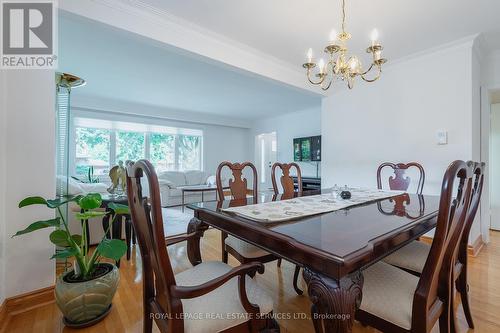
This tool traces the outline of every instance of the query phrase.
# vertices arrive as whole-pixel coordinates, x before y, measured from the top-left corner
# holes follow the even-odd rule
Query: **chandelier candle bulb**
[[[324,58],[321,58],[318,63],[319,70],[320,74],[323,74],[324,72],[325,67],[325,63],[323,59]]]
[[[378,45],[377,43],[379,38],[379,34],[377,29],[373,29],[371,33],[371,38],[372,46]]]
[[[307,52],[307,59],[308,63],[312,63],[313,52],[312,48],[309,48]]]
[[[338,34],[336,30],[334,29],[332,29],[330,33],[329,40],[331,45],[334,45],[337,39]]]

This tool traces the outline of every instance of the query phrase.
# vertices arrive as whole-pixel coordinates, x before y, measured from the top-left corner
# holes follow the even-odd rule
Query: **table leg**
[[[182,196],[182,212],[184,212],[184,207],[185,197],[184,199],[185,192],[181,190]]]
[[[129,216],[126,216],[125,219],[125,225],[126,241],[127,249],[126,256],[127,260],[130,260],[131,252],[131,245],[132,229],[131,220]]]
[[[112,230],[112,238],[115,239],[121,239],[122,237],[122,219],[123,215],[116,214],[114,219],[113,219],[111,228]],[[116,263],[116,265],[119,269],[120,265],[120,261],[119,259]]]
[[[193,266],[194,266],[202,262],[201,256],[200,245],[200,240],[203,235],[205,230],[207,230],[209,226],[194,216],[188,224],[187,233],[197,232],[195,236],[189,238],[187,242],[187,252],[189,260]]]
[[[355,315],[355,310],[360,307],[362,296],[363,277],[360,271],[338,280],[330,278],[304,267],[303,276],[308,285],[308,289],[309,297],[312,303],[311,310],[311,315],[316,333],[331,332],[351,333]]]
[[[200,201],[204,202],[204,191],[201,191],[201,198],[202,200]]]

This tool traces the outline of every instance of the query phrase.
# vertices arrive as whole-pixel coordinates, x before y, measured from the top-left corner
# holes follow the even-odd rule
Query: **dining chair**
[[[273,164],[272,169],[271,176],[274,194],[279,195],[279,188],[278,183],[276,177],[276,169],[279,168],[281,169],[282,175],[279,180],[283,190],[283,196],[287,198],[294,198],[295,194],[302,195],[303,189],[301,170],[297,163],[281,163],[277,162]],[[295,190],[294,180],[290,174],[290,169],[295,167],[297,178],[297,193]]]
[[[467,256],[469,236],[480,202],[484,180],[484,163],[475,163],[474,168],[474,186],[472,192],[471,204],[465,222],[464,230],[461,238],[458,253],[458,257],[454,269],[454,280],[456,284],[456,288],[460,295],[465,316],[469,327],[473,329],[474,325],[468,297],[469,286],[467,280]],[[421,274],[431,249],[431,245],[419,241],[415,241],[395,252],[384,259],[385,262],[408,271],[417,275]],[[457,316],[453,307],[453,319]]]
[[[447,169],[443,178],[436,229],[432,246],[420,277],[414,275],[401,269],[381,261],[364,270],[363,296],[359,309],[356,313],[356,318],[363,324],[372,326],[384,332],[412,332],[425,333],[430,332],[439,320],[440,333],[448,333],[450,329],[450,318],[453,287],[451,282],[455,264],[455,259],[461,236],[463,232],[471,198],[473,165],[462,161],[454,161]]]
[[[159,187],[157,176],[151,163],[146,160],[140,160],[127,167],[127,191],[132,220],[140,249],[142,260],[143,294],[143,331],[147,333],[152,332],[153,319],[161,332],[193,332],[197,333],[222,331],[239,332],[257,332],[264,329],[280,330],[272,319],[273,301],[247,274],[264,273],[263,263],[252,262],[234,268],[221,262],[204,262],[175,275],[167,252],[167,246],[187,240],[191,237],[196,236],[195,232],[165,239],[164,232]],[[149,199],[143,195],[141,179],[145,176],[149,184]]]
[[[296,163],[283,163],[277,162],[273,164],[272,169],[271,176],[274,194],[273,199],[280,194],[277,179],[276,169],[279,168],[282,174],[279,179],[283,190],[280,200],[287,199],[291,199],[295,197],[295,195],[302,196],[303,192],[303,188],[301,172],[300,166]],[[300,272],[300,266],[295,265],[293,285],[295,290],[300,296],[303,292],[298,286],[298,279]],[[290,174],[290,170],[292,167],[295,168],[297,177],[297,193],[295,190],[294,179]],[[282,259],[280,257],[277,264],[280,268]]]
[[[425,173],[424,169],[421,164],[414,162],[406,163],[397,163],[385,162],[380,165],[377,170],[377,183],[378,189],[383,189],[382,178],[382,173],[385,168],[390,168],[394,171],[394,176],[390,176],[388,180],[389,189],[394,190],[407,191],[409,187],[411,182],[411,178],[405,175],[408,170],[412,168],[417,169],[419,175],[419,179],[416,190],[416,194],[422,194],[424,184],[425,180]]]
[[[222,179],[222,173],[225,167],[230,169],[233,178],[229,180],[229,188],[231,195],[231,200],[246,200],[248,195],[252,193],[253,204],[257,204],[258,192],[257,186],[258,182],[257,170],[253,164],[249,162],[239,163],[233,163],[225,161],[218,166],[216,173],[216,182],[219,193],[219,198],[224,199]],[[238,260],[242,264],[255,261],[265,263],[277,260],[280,267],[282,259],[254,245],[226,233],[222,230],[221,234],[222,262],[227,263],[229,253]],[[250,192],[248,188],[248,180],[242,175],[245,168],[251,169],[253,179],[253,186]],[[303,291],[298,286],[298,279],[299,273],[296,268],[294,274],[294,281],[293,286],[298,295],[302,295]]]

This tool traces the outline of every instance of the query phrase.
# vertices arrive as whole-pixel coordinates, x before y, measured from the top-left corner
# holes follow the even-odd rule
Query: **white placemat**
[[[331,193],[319,195],[299,197],[291,199],[236,207],[226,208],[222,210],[228,212],[253,220],[261,222],[279,222],[330,212],[346,208],[403,194],[405,191],[394,191],[373,189],[355,188],[350,188],[351,198],[347,199],[336,198]]]

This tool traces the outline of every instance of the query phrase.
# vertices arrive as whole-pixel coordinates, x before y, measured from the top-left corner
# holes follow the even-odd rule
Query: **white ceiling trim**
[[[242,128],[252,128],[252,122],[248,120],[232,117],[202,113],[198,112],[167,108],[158,106],[132,102],[126,102],[119,100],[112,99],[81,93],[76,93],[72,95],[72,108],[101,113],[116,113],[149,118],[153,118],[186,123],[224,126]],[[141,109],[141,112],[136,111]]]
[[[268,55],[239,42],[232,40],[196,25],[176,17],[164,11],[152,7],[138,0],[74,0],[60,2],[59,9],[89,18],[157,41],[183,49],[226,64],[247,71],[302,89],[309,90],[321,96],[322,92],[309,85],[301,68],[296,68],[289,63]]]

